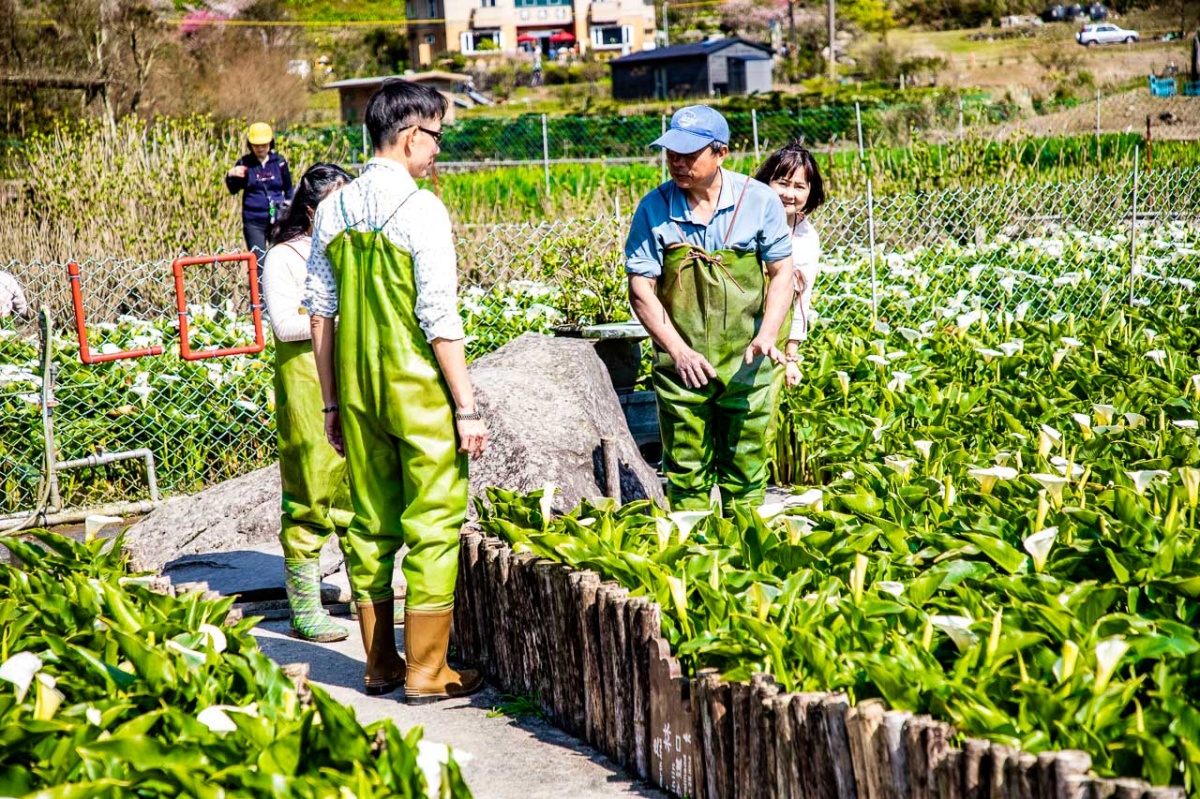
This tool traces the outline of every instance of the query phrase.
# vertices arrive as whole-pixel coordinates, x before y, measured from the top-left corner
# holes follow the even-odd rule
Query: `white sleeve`
[[[304,290],[304,282],[296,280],[295,274],[305,274],[302,270],[304,265],[299,254],[287,244],[272,246],[265,259],[263,273],[264,301],[273,331],[277,339],[288,342],[308,340],[311,336],[310,317],[300,311]]]
[[[412,231],[410,239],[417,293],[415,312],[419,323],[429,341],[436,339],[457,340],[465,337],[463,325],[457,309],[457,269],[453,235],[450,220],[445,207],[431,192],[423,190],[413,197],[412,214],[406,214],[407,218],[419,220],[419,228]]]
[[[807,236],[796,241],[793,258],[798,290],[802,280],[805,287],[796,296],[789,336],[789,340],[805,341],[808,335],[812,293],[819,269],[820,246],[816,231],[812,230]]]
[[[326,247],[341,230],[339,226],[340,217],[332,203],[336,202],[339,192],[335,192],[318,205],[314,219],[312,245],[308,261],[303,305],[310,315],[331,318],[336,317],[338,309],[337,289],[331,265],[326,254]]]

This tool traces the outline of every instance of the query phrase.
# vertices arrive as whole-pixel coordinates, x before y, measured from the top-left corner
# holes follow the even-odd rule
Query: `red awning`
[[[517,43],[532,43],[537,41],[537,37],[532,36],[527,34],[522,34],[517,37]]]
[[[570,42],[574,42],[576,37],[571,32],[564,30],[554,33],[549,38],[550,43]]]

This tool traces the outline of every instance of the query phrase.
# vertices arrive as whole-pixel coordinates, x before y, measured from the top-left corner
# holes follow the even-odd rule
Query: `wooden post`
[[[886,709],[884,703],[878,699],[867,699],[847,709],[846,724],[859,799],[883,799],[881,782],[887,778],[884,772],[885,763],[881,763],[877,755],[876,740],[879,735]]]
[[[735,682],[730,684],[733,743],[734,795],[740,799],[748,799],[754,787],[751,781],[751,767],[750,734],[751,726],[750,709],[752,689],[748,683]]]
[[[776,749],[775,766],[775,795],[781,799],[801,799],[800,784],[800,777],[790,706],[795,694],[788,693],[775,696],[771,699],[776,727],[775,734]]]
[[[659,609],[642,596],[629,599],[626,605],[628,615],[626,620],[631,662],[632,734],[631,765],[640,778],[648,779],[650,775],[649,767],[650,737],[649,717],[650,699],[648,641],[660,636]]]
[[[953,737],[954,731],[950,725],[936,721],[927,716],[918,716],[910,719],[904,728],[904,737],[907,760],[909,789],[912,799],[933,799],[936,795],[936,773],[949,748],[949,740]]]
[[[1076,750],[1062,750],[1057,753],[1050,765],[1049,784],[1049,793],[1053,799],[1083,799],[1082,795],[1086,788],[1086,777],[1091,767],[1091,758],[1087,753]]]
[[[647,653],[650,665],[651,700],[650,705],[651,744],[650,763],[651,781],[678,796],[695,796],[697,783],[695,764],[697,748],[693,735],[695,722],[686,679],[682,678],[679,663],[671,654],[669,644],[659,636],[647,641]]]
[[[936,796],[940,799],[963,799],[962,778],[963,759],[961,749],[949,748],[935,770],[934,781]]]
[[[579,583],[580,599],[579,605],[581,638],[583,645],[584,718],[586,733],[586,741],[594,747],[601,748],[604,725],[604,708],[599,629],[599,596],[600,580],[598,575],[590,571],[584,573]]]
[[[489,634],[483,640],[486,655],[485,666],[487,673],[505,690],[510,688],[503,628],[505,598],[503,591],[503,573],[502,553],[506,551],[497,539],[487,539],[484,556],[485,566],[484,574],[485,578],[483,587],[491,601],[486,605],[489,622]]]
[[[562,649],[566,643],[559,628],[553,593],[551,573],[558,567],[556,561],[542,559],[533,566],[538,590],[538,603],[541,613],[539,688],[540,703],[543,710],[556,726],[564,726],[561,710],[564,703],[562,688],[564,677],[561,673]]]
[[[605,724],[602,751],[622,765],[626,764],[625,745],[629,742],[624,728],[628,718],[623,699],[629,687],[624,679],[625,664],[622,657],[624,648],[623,606],[628,594],[628,590],[614,583],[604,583],[599,594],[600,618],[601,670],[604,687]]]
[[[774,739],[770,700],[780,692],[771,675],[760,672],[752,675],[748,714],[749,721],[748,730],[749,745],[747,750],[749,778],[752,793],[746,795],[770,799],[774,799]]]
[[[800,781],[800,799],[836,799],[836,791],[833,786],[832,770],[823,742],[824,737],[818,707],[827,695],[818,693],[799,693],[794,696],[789,707]]]
[[[732,799],[732,750],[728,743],[732,736],[732,721],[729,709],[730,695],[730,685],[721,681],[716,669],[706,669],[700,671],[692,685],[697,686],[692,695],[694,714],[694,741],[700,754],[697,759],[703,763],[696,771],[703,774],[703,791],[697,789],[696,794],[706,799]]]
[[[994,743],[990,748],[988,756],[980,769],[987,777],[984,787],[986,799],[1007,799],[1008,795],[1007,779],[1008,773],[1008,761],[1016,756],[1016,751],[1009,747]]]
[[[962,777],[963,785],[962,790],[964,799],[987,799],[986,769],[984,765],[990,746],[989,742],[977,739],[968,739],[963,743],[962,756]]]
[[[885,766],[880,784],[882,791],[883,799],[911,799],[907,778],[908,769],[907,754],[904,744],[904,727],[913,716],[908,711],[886,711],[881,726],[882,733],[877,739],[877,757]]]
[[[858,796],[846,724],[846,714],[849,708],[848,698],[843,694],[832,694],[822,701],[821,708],[824,724],[824,736],[827,745],[837,799],[854,799]]]
[[[587,614],[587,608],[594,600],[594,592],[589,600],[584,598],[582,585],[585,573],[572,570],[564,566],[562,571],[566,582],[558,588],[563,592],[564,623],[566,627],[568,682],[568,731],[582,739],[587,739],[585,663],[584,649],[585,642],[583,617]]]
[[[601,446],[604,474],[604,482],[606,490],[606,496],[616,500],[619,505],[622,501],[619,457],[618,448],[615,440],[610,437],[601,437]]]

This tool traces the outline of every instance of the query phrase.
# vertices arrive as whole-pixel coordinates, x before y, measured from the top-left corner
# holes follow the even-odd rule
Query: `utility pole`
[[[668,19],[668,1],[664,0],[662,7],[662,19],[663,31],[664,47],[669,47],[670,45]]]
[[[837,77],[836,55],[835,44],[836,35],[835,12],[835,0],[827,0],[828,49],[829,47],[828,70],[828,76],[831,81],[836,81]]]
[[[795,6],[798,0],[788,0],[789,46],[789,56],[794,66],[798,58],[797,41],[797,33],[795,19]]]

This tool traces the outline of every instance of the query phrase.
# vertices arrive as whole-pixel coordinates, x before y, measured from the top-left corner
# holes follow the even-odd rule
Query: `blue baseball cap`
[[[727,145],[731,136],[728,124],[722,115],[712,108],[704,105],[694,105],[681,108],[673,114],[668,130],[661,136],[649,145],[684,154],[697,152],[715,141]]]

